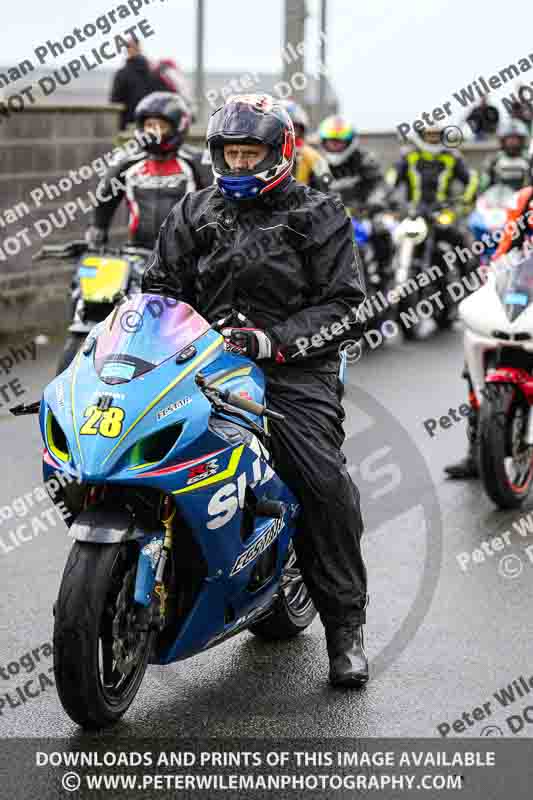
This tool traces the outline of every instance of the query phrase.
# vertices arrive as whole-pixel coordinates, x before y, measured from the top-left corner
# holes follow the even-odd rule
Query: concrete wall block
[[[35,202],[32,198],[30,193],[35,190],[40,189],[44,191],[43,185],[47,183],[49,187],[59,187],[59,181],[66,176],[64,172],[54,172],[40,175],[13,177],[4,180],[0,176],[0,213],[14,204],[24,200],[31,209],[35,206]],[[79,195],[96,186],[98,178],[93,178],[86,181],[82,181],[79,186],[74,185],[70,192],[62,193],[61,197],[68,199]],[[41,196],[37,193],[37,199]],[[53,188],[49,190],[53,192]]]
[[[12,112],[8,118],[1,118],[0,123],[0,141],[7,139],[51,139],[57,129],[56,116],[55,112],[44,112],[20,113]]]
[[[0,147],[0,173],[37,172],[48,172],[56,169],[57,164],[56,145],[51,141],[50,144],[22,143],[5,147]]]
[[[52,331],[62,328],[66,331],[67,323],[67,305],[65,301],[65,288],[58,285],[48,289],[32,288],[26,295],[10,298],[5,302],[0,304],[2,312],[0,316],[0,334],[6,334],[28,330],[37,332]]]
[[[97,138],[106,138],[113,139],[117,134],[119,130],[120,111],[116,110],[94,115],[93,121],[94,129],[94,136]]]
[[[108,144],[101,141],[94,142],[85,142],[61,143],[58,147],[58,153],[57,168],[64,174],[68,173],[68,169],[76,169],[84,165],[90,164],[95,159],[102,156],[103,153],[111,152],[114,148],[110,140]]]

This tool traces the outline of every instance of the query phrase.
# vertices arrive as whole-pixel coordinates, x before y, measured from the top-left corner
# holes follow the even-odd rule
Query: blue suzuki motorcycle
[[[46,387],[41,403],[13,408],[15,414],[38,412],[44,445],[43,468],[45,481],[55,477],[62,487],[54,501],[62,500],[73,516],[69,534],[74,540],[54,608],[54,672],[59,697],[69,717],[85,728],[105,727],[118,721],[134,700],[148,664],[164,665],[191,657],[246,629],[265,639],[285,639],[299,634],[317,615],[297,565],[292,543],[299,507],[295,497],[277,475],[269,451],[268,421],[283,425],[283,416],[265,408],[263,373],[256,364],[240,354],[226,351],[223,336],[187,304],[157,295],[138,294],[126,300],[92,330],[71,365]]]

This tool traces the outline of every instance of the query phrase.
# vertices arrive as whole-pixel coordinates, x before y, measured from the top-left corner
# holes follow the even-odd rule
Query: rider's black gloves
[[[226,327],[221,330],[222,334],[231,345],[236,348],[244,355],[254,360],[269,359],[274,359],[279,362],[283,362],[284,358],[271,338],[262,330],[252,327],[248,328]]]

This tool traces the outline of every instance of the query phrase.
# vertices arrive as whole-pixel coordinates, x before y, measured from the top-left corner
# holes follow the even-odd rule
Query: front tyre
[[[490,396],[481,405],[479,436],[479,463],[481,479],[489,497],[502,509],[513,509],[522,506],[529,496],[533,474],[532,460],[533,448],[524,443],[524,438],[527,432],[529,407],[522,395],[509,385],[487,384],[491,387]]]
[[[313,621],[317,613],[299,569],[296,564],[296,558],[293,551],[286,566],[280,582],[280,592],[271,612],[268,616],[249,626],[249,630],[259,638],[269,641],[284,640],[292,638],[304,631]]]
[[[94,543],[75,542],[67,560],[55,608],[54,637],[54,670],[57,689],[63,707],[72,720],[85,728],[99,728],[115,724],[126,711],[135,697],[145,673],[151,646],[153,633],[139,630],[133,598],[137,560],[137,548],[131,544],[102,545]]]

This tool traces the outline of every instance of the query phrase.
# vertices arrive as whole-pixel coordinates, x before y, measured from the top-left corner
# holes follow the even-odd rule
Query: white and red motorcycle
[[[517,508],[525,502],[530,493],[533,475],[533,252],[524,252],[516,249],[491,264],[485,284],[460,304],[459,314],[465,325],[465,356],[479,410],[479,463],[482,482],[489,497],[501,508]]]

